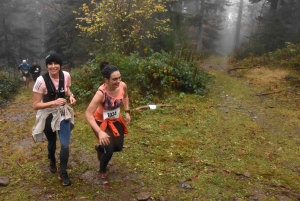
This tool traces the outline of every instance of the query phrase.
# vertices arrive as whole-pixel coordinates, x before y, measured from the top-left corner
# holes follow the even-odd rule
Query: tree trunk
[[[243,8],[243,4],[244,4],[243,0],[240,0],[239,10],[238,13],[236,27],[235,38],[234,45],[236,49],[239,45],[241,25],[242,20]]]
[[[290,14],[291,16],[292,14],[295,9],[295,0],[289,0],[288,2],[288,6],[291,13]]]
[[[6,50],[8,47],[8,38],[6,25],[6,21],[4,9],[4,5],[3,1],[1,5],[0,3],[1,12],[2,16],[1,22],[2,20],[2,28],[4,36],[4,40],[3,49],[6,55],[6,59],[9,64],[9,55]]]
[[[202,43],[203,27],[203,18],[204,14],[205,0],[200,0],[201,4],[200,5],[201,7],[200,8],[199,17],[202,19],[199,19],[198,28],[198,35],[197,44],[196,51],[201,51],[202,49]],[[194,1],[197,2],[199,1]],[[198,5],[197,6],[198,8]]]
[[[271,4],[270,7],[270,11],[271,15],[275,15],[277,10],[278,4],[278,0],[270,0]]]

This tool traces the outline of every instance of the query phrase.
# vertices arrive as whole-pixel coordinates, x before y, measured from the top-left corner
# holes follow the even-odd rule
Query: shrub
[[[91,100],[96,91],[97,87],[98,88],[101,81],[100,71],[99,66],[95,61],[93,63],[93,61],[81,66],[81,68],[77,68],[71,71],[72,83],[72,91],[76,96],[77,101],[82,102],[80,101],[84,101]]]
[[[0,105],[1,107],[4,106],[7,101],[11,99],[17,90],[19,86],[19,81],[18,76],[12,73],[9,73],[5,71],[0,71]]]
[[[76,69],[71,72],[74,85],[72,86],[72,90],[76,95],[78,100],[83,101],[91,100],[92,97],[102,81],[102,79],[99,68],[99,63],[105,60],[119,67],[122,74],[122,80],[129,84],[130,92],[135,94],[135,99],[139,98],[146,100],[150,100],[156,97],[162,98],[167,95],[172,91],[177,90],[182,92],[203,95],[208,92],[207,84],[212,80],[211,76],[195,65],[195,62],[184,60],[165,52],[152,52],[150,56],[142,58],[138,53],[134,53],[129,56],[120,55],[116,53],[109,53],[105,55],[98,56],[92,61],[78,69]]]
[[[211,80],[211,76],[210,76],[200,68],[195,65],[195,62],[191,61],[187,61],[173,56],[169,53],[163,52],[157,52],[143,59],[139,59],[137,54],[131,56],[130,60],[132,68],[134,68],[135,73],[133,79],[135,78],[139,84],[142,93],[146,95],[148,93],[153,95],[162,97],[172,90],[178,90],[183,92],[195,94],[200,95],[204,95],[207,91],[207,83]]]

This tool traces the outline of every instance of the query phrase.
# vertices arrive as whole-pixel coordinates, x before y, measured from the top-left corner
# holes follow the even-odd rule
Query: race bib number
[[[103,117],[104,121],[106,119],[114,119],[119,118],[120,112],[120,107],[117,108],[113,110],[104,110],[103,113]]]

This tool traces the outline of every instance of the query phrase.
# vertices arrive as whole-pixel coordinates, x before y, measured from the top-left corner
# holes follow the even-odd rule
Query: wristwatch
[[[130,115],[130,110],[125,110],[125,113],[129,113]]]

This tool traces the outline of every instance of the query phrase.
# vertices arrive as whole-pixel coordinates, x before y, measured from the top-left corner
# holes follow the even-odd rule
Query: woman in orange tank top
[[[95,134],[99,141],[99,144],[94,145],[97,152],[97,157],[100,162],[99,175],[101,184],[108,184],[108,180],[106,176],[106,168],[114,152],[118,152],[122,150],[123,146],[124,138],[124,134],[127,134],[128,132],[126,125],[130,123],[130,119],[129,100],[127,92],[127,87],[125,83],[121,81],[121,76],[120,72],[117,67],[108,64],[108,62],[102,62],[100,66],[101,73],[104,79],[104,83],[98,89],[87,109],[85,114],[88,122],[92,128]],[[120,112],[120,108],[123,104],[125,111],[125,121]]]

